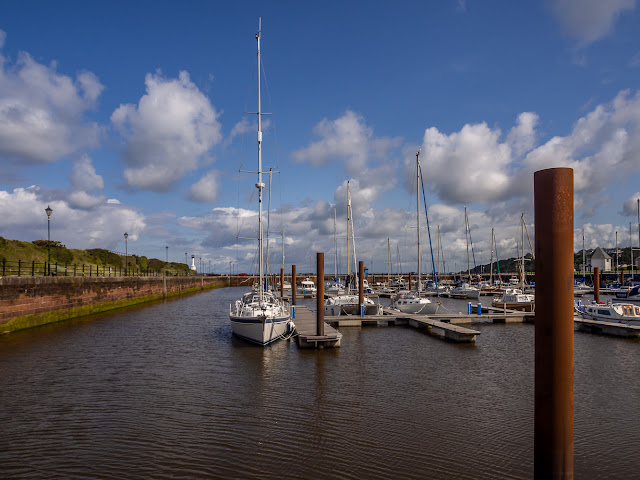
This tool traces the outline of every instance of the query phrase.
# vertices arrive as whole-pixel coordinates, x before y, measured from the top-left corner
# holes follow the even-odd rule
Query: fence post
[[[77,270],[77,264],[74,264],[74,276],[76,276]]]
[[[84,278],[85,274],[85,264],[82,264],[82,275]]]
[[[18,276],[21,276],[21,260],[19,260],[18,263]]]
[[[31,276],[35,276],[35,261],[32,261],[32,269]]]
[[[58,264],[56,261],[55,266],[55,273],[57,277],[58,275]]]

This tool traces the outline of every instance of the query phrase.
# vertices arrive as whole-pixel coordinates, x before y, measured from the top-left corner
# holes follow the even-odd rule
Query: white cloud
[[[124,173],[125,179],[129,185],[142,189],[154,191],[166,191],[179,178],[197,168],[209,150],[221,141],[221,126],[218,120],[218,114],[206,96],[191,81],[187,72],[181,71],[178,79],[166,79],[158,75],[148,74],[145,79],[146,93],[140,100],[137,106],[130,104],[122,105],[112,113],[111,120],[126,140],[124,158],[128,166]]]
[[[76,191],[70,193],[67,198],[69,205],[74,208],[85,209],[90,209],[95,207],[105,202],[105,197],[101,196],[97,197],[90,194],[84,191]]]
[[[94,108],[103,88],[95,75],[89,72],[80,73],[75,81],[70,77],[57,72],[55,61],[48,66],[38,63],[28,53],[20,52],[14,65],[7,64],[6,59],[0,55],[0,157],[34,163],[53,162],[84,148],[98,144],[99,129],[96,124],[88,122],[83,118],[86,111]],[[0,49],[6,35],[1,31]]]
[[[640,191],[633,194],[623,202],[623,206],[621,214],[627,216],[636,217],[637,219],[638,213],[638,199],[640,199]]]
[[[216,201],[219,188],[219,183],[218,172],[214,171],[210,171],[190,188],[190,199],[197,202],[208,203],[212,203]]]
[[[535,144],[536,140],[536,135],[535,128],[538,121],[538,115],[532,112],[523,112],[518,116],[517,125],[512,128],[507,137],[507,142],[511,147],[512,152],[516,155],[521,155],[531,150]]]
[[[363,169],[366,165],[369,152],[369,146],[372,135],[372,129],[366,126],[363,117],[349,110],[344,115],[333,121],[324,119],[314,127],[313,133],[321,139],[314,142],[308,147],[293,152],[293,157],[296,161],[308,163],[313,166],[321,166],[337,161],[344,161],[344,169],[350,173],[356,173]]]
[[[0,208],[4,213],[0,234],[6,238],[37,239],[47,239],[47,219],[44,209],[49,205],[53,211],[51,218],[51,239],[61,242],[71,248],[99,248],[116,249],[122,241],[124,231],[129,232],[129,241],[136,241],[146,227],[144,216],[131,207],[102,202],[96,205],[91,210],[76,208],[67,201],[51,199],[36,186],[25,188],[17,188],[10,192],[0,190]]]
[[[90,157],[85,154],[73,163],[74,165],[71,173],[69,179],[73,187],[81,190],[88,191],[102,190],[104,186],[103,178],[97,174]]]
[[[578,40],[581,46],[586,46],[602,38],[610,33],[617,18],[624,13],[635,8],[635,0],[550,0],[549,3],[552,13],[561,24],[565,32]]]
[[[509,194],[509,168],[512,160],[509,145],[500,142],[501,130],[491,130],[485,123],[471,125],[465,125],[460,131],[447,135],[438,131],[435,127],[428,128],[425,132],[423,143],[422,169],[425,177],[425,184],[443,200],[459,203],[477,202],[482,203],[498,200]],[[405,160],[405,172],[415,171],[415,157]]]

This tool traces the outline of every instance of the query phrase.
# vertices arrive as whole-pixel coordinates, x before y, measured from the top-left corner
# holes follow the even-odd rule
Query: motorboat
[[[309,278],[307,277],[301,283],[300,287],[298,287],[298,290],[301,294],[306,295],[314,295],[317,293],[317,289],[314,282]]]
[[[262,141],[260,93],[260,86],[261,56],[260,50],[261,30],[261,19],[257,36],[257,58],[258,72],[257,76],[258,92],[257,132],[258,152],[258,180],[255,185],[258,190],[258,254],[259,278],[257,289],[244,294],[239,300],[229,306],[229,315],[232,333],[237,336],[262,346],[269,344],[292,333],[295,327],[291,319],[289,310],[284,301],[265,288],[265,257],[263,247],[263,229],[262,220],[263,190],[265,186],[262,180],[262,152],[261,145]]]
[[[396,293],[395,297],[393,299],[393,306],[397,309],[404,313],[419,314],[434,314],[438,311],[439,304],[431,301],[430,299],[421,296],[416,292],[403,290]]]
[[[330,297],[325,300],[324,307],[325,316],[356,315],[360,315],[359,295],[339,295]],[[370,298],[364,297],[364,315],[383,315],[383,308],[381,304],[376,303]]]
[[[640,301],[640,284],[635,286],[627,289],[623,291],[616,291],[616,298],[620,298],[624,299],[628,301]]]
[[[501,297],[494,297],[492,303],[492,307],[529,312],[533,312],[535,308],[535,295],[523,293],[521,289],[513,288],[507,288]]]
[[[606,304],[602,303],[595,303],[576,306],[576,309],[583,318],[593,320],[627,324],[632,325],[640,325],[640,307],[633,304],[623,303],[614,303],[610,302]]]
[[[284,281],[283,284],[283,290],[286,291],[290,291],[292,288],[291,283],[287,281]],[[279,281],[276,287],[276,290],[279,291],[281,290],[281,285]]]
[[[466,282],[459,282],[450,292],[450,296],[454,298],[465,299],[478,299],[480,295],[480,290],[472,286]]]

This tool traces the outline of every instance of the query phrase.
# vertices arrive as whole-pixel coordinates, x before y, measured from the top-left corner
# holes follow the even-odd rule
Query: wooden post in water
[[[324,336],[324,252],[317,252],[317,325],[317,336]]]
[[[284,298],[284,270],[285,269],[281,268],[280,275],[280,282],[281,288],[280,290],[281,294],[281,298]]]
[[[535,408],[534,431],[534,479],[573,480],[573,444],[574,334],[573,309],[573,170],[569,168],[552,168],[534,172],[535,243],[535,270],[536,274],[535,309]]]
[[[291,280],[292,288],[292,305],[296,305],[296,294],[297,288],[296,283],[297,285],[296,274],[296,265],[292,265],[292,282]]]
[[[594,270],[594,299],[596,303],[600,303],[600,282],[599,267],[595,267]]]
[[[363,261],[359,261],[358,266],[359,286],[358,284],[359,290],[358,298],[359,300],[359,307],[360,312],[361,316],[364,303],[364,272]]]

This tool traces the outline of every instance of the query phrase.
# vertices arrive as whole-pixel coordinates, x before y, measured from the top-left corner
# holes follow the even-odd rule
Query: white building
[[[602,248],[598,246],[594,251],[590,259],[591,269],[598,268],[602,271],[612,271],[611,256],[606,253]]]

